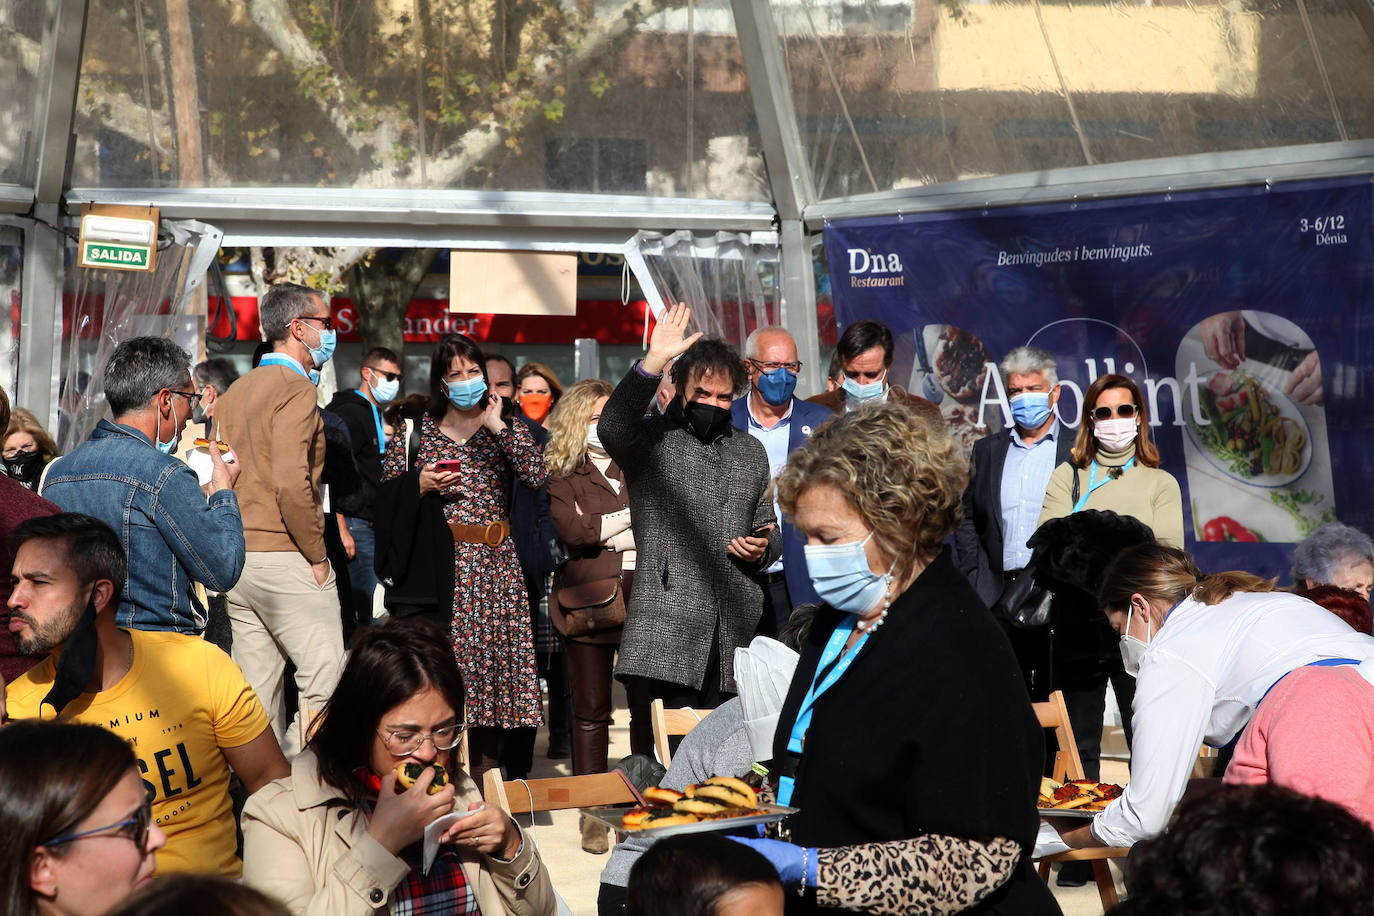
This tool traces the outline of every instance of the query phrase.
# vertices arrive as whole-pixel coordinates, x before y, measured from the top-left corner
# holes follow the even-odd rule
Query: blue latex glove
[[[763,855],[777,870],[784,885],[792,885],[800,883],[804,876],[807,887],[816,887],[818,868],[818,850],[772,839],[729,836],[731,840],[751,848]]]

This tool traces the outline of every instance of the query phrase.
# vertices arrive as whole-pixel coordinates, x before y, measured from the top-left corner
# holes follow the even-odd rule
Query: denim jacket
[[[66,511],[88,514],[109,524],[119,537],[127,553],[129,571],[117,617],[120,627],[198,633],[206,627],[206,612],[194,591],[197,580],[213,591],[227,591],[237,582],[245,561],[245,541],[237,497],[231,489],[221,489],[207,500],[194,472],[182,460],[161,454],[147,437],[135,429],[102,419],[86,441],[51,465],[42,494]]]

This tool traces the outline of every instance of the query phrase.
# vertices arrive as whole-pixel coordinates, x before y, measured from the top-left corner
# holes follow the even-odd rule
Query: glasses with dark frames
[[[201,393],[176,390],[172,389],[168,389],[169,393],[172,394],[187,397],[193,410],[198,407],[203,397]]]
[[[369,370],[383,377],[388,381],[398,381],[404,378],[403,373],[399,372],[391,372],[374,367],[368,366]]]
[[[101,836],[106,836],[115,838],[124,837],[134,841],[138,848],[146,851],[152,818],[152,801],[151,796],[137,809],[132,817],[124,821],[77,833],[61,836],[40,845],[47,847],[62,845],[79,840]]]
[[[323,329],[328,330],[333,330],[332,318],[327,316],[298,316],[298,320],[307,321],[321,321]]]
[[[794,375],[798,373],[803,365],[801,361],[782,362],[772,361],[760,361],[749,357],[749,362],[757,369],[762,372],[769,372],[774,371],[780,368],[785,368],[790,373]]]
[[[1116,406],[1115,411],[1115,415],[1119,418],[1131,418],[1136,416],[1137,410],[1136,406],[1132,403],[1125,403]],[[1113,408],[1109,406],[1104,405],[1095,408],[1092,412],[1093,418],[1098,421],[1105,421],[1111,419],[1113,415]]]

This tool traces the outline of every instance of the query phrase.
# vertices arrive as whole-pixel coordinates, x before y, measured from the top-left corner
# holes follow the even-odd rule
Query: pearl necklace
[[[870,635],[879,628],[881,627],[887,618],[892,600],[892,581],[889,575],[886,588],[886,595],[883,609],[877,618],[870,622],[866,625],[862,622],[856,623],[856,630],[865,635]]]

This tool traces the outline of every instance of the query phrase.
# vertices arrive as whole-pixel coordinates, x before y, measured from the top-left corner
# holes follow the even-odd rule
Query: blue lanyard
[[[1082,510],[1094,490],[1104,485],[1113,479],[1109,474],[1100,481],[1096,480],[1099,466],[1095,459],[1091,467],[1087,492],[1083,493],[1079,500],[1072,510],[1075,513]],[[1121,471],[1129,470],[1134,464],[1134,457],[1133,457],[1121,467]],[[1078,473],[1075,468],[1074,474]]]
[[[384,429],[381,416],[377,406],[360,388],[355,390],[369,405],[373,414],[376,428],[377,439],[379,454],[384,455],[386,451],[385,444]]]
[[[787,746],[788,751],[800,755],[803,751],[804,739],[812,718],[814,706],[818,698],[839,681],[860,651],[870,634],[865,632],[848,653],[841,657],[846,642],[855,629],[857,618],[851,616],[833,632],[820,658],[811,684],[803,700],[792,728]],[[782,776],[779,781],[778,804],[788,805],[795,790],[795,779],[788,776]]]
[[[290,368],[297,372],[309,380],[309,375],[298,361],[288,355],[277,353],[270,353],[263,356],[259,364],[260,366],[267,365],[278,365]]]

